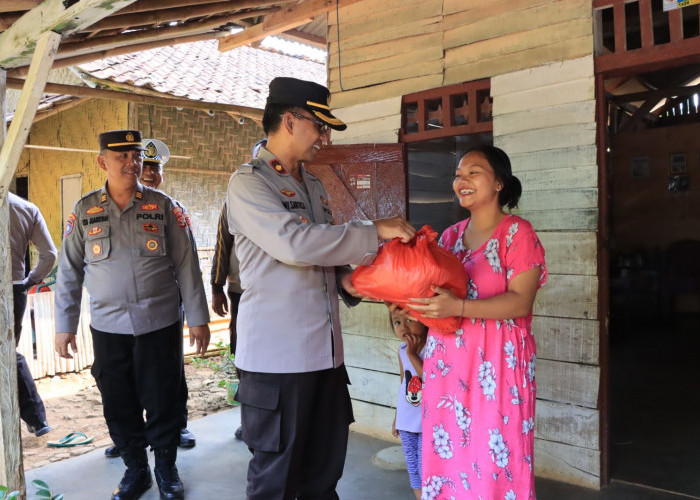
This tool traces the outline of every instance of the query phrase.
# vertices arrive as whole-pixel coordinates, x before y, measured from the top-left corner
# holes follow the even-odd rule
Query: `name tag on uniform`
[[[282,203],[284,207],[288,210],[305,210],[306,208],[304,202],[298,201],[283,201]]]

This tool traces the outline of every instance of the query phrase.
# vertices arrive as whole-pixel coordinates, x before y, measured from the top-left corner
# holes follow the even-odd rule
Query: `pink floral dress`
[[[425,350],[423,404],[423,499],[527,500],[535,498],[533,463],[535,406],[536,395],[535,372],[536,347],[530,328],[532,314],[525,317],[501,320],[464,318],[457,332],[443,334],[430,329]],[[468,299],[482,299],[505,293],[510,279],[533,268],[541,268],[539,287],[545,284],[547,275],[543,248],[530,223],[515,215],[506,215],[488,240],[477,250],[466,250],[462,237],[469,220],[465,220],[447,229],[440,239],[441,246],[449,250],[462,261],[468,276]]]

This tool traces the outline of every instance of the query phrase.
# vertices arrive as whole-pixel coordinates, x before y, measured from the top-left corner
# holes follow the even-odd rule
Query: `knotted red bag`
[[[353,285],[359,293],[368,297],[389,302],[406,309],[411,298],[430,297],[435,295],[430,286],[435,285],[449,290],[462,299],[466,296],[467,278],[465,270],[458,258],[449,252],[439,247],[436,239],[438,234],[427,225],[421,228],[410,242],[402,243],[397,237],[381,246],[375,259],[370,266],[357,266],[351,278]],[[454,332],[458,327],[461,320],[455,316],[438,319],[423,318],[418,312],[411,310],[409,314],[430,327],[441,332]]]

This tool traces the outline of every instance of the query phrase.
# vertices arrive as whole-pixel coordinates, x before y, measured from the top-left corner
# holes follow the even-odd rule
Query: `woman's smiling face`
[[[475,151],[466,154],[460,162],[456,171],[453,183],[453,189],[462,207],[472,210],[481,205],[489,205],[492,203],[499,205],[498,195],[503,185],[496,177],[493,169],[483,154]]]

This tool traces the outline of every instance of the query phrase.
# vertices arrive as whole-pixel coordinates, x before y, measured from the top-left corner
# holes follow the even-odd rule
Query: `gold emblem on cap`
[[[133,142],[134,140],[134,135],[130,132],[128,132],[125,137],[126,141]]]
[[[144,152],[144,155],[149,158],[155,158],[157,155],[157,149],[155,144],[152,141],[148,143]]]

